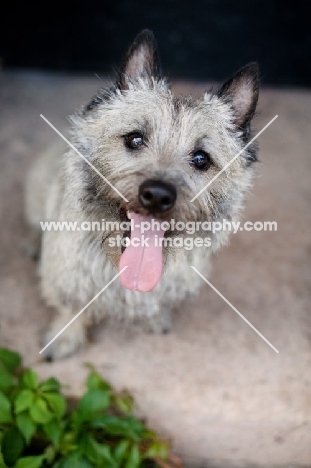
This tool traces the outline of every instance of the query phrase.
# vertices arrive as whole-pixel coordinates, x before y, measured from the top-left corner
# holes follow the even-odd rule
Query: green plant
[[[142,422],[132,415],[134,401],[128,392],[117,393],[90,365],[90,372],[86,381],[87,390],[80,400],[76,400],[73,404],[62,395],[60,382],[52,377],[40,383],[35,371],[23,367],[20,355],[8,349],[0,348],[0,468],[49,468],[90,468],[94,467],[117,468],[136,468],[159,467],[168,468],[181,467],[180,461],[170,453],[168,443],[163,441]]]

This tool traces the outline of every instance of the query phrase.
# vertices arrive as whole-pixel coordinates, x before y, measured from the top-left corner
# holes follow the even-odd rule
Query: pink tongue
[[[144,217],[131,211],[131,244],[126,248],[121,257],[119,264],[119,271],[127,266],[126,270],[120,276],[121,283],[125,288],[142,292],[148,292],[155,288],[161,277],[163,264],[162,257],[162,247],[160,243],[165,231],[162,230],[152,229],[152,217]],[[148,222],[148,228],[146,229],[147,224],[143,225],[144,229],[143,234],[141,231],[141,223]],[[148,242],[145,246],[142,242],[148,238]],[[133,246],[137,244],[139,246]],[[135,240],[133,245],[133,240]]]

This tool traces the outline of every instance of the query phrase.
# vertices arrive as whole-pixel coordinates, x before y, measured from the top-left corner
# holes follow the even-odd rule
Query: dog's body
[[[118,83],[108,90],[102,90],[81,113],[72,117],[73,129],[72,144],[110,182],[111,186],[72,149],[58,159],[52,151],[40,159],[32,169],[28,179],[27,198],[27,216],[33,232],[32,237],[37,240],[41,220],[76,222],[79,227],[83,222],[106,221],[120,222],[127,219],[126,214],[139,225],[146,220],[207,221],[237,220],[242,206],[245,193],[250,188],[255,158],[254,148],[250,147],[192,203],[192,199],[250,140],[250,123],[256,107],[258,92],[258,73],[256,65],[250,63],[215,93],[206,94],[201,100],[175,97],[158,74],[157,54],[152,34],[144,30],[137,38],[128,52]],[[194,265],[204,276],[209,276],[211,248],[196,247],[188,251],[181,247],[154,248],[155,237],[190,237],[185,233],[148,230],[145,235],[150,237],[152,246],[135,249],[129,245],[122,254],[120,246],[112,246],[110,242],[119,232],[85,231],[81,229],[75,232],[46,230],[43,234],[41,258],[42,292],[48,303],[57,309],[58,314],[52,323],[45,338],[47,344],[117,273],[117,269],[127,268],[87,309],[46,350],[51,358],[59,358],[71,353],[85,340],[85,330],[88,325],[107,314],[124,317],[139,315],[149,318],[151,330],[160,332],[170,328],[170,313],[185,297],[197,291],[203,280],[189,266]],[[212,238],[212,251],[227,242],[228,232],[220,232]],[[206,233],[198,232],[194,236],[206,237]]]

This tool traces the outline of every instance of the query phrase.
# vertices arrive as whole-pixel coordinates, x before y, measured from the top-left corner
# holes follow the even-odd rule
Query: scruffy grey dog
[[[206,221],[237,220],[243,204],[244,195],[251,185],[256,150],[252,145],[237,158],[195,201],[190,200],[250,141],[250,123],[255,111],[258,95],[258,69],[255,63],[248,64],[222,86],[218,92],[210,92],[198,99],[174,96],[160,74],[157,51],[153,34],[145,29],[137,37],[126,55],[117,83],[110,88],[101,90],[84,109],[72,117],[72,143],[114,187],[109,186],[71,147],[63,157],[57,157],[54,150],[44,155],[34,166],[29,175],[27,187],[27,215],[34,240],[42,234],[39,221],[49,220],[58,221],[108,221],[120,222],[131,218],[137,227],[128,235],[139,235],[140,223],[147,220]],[[148,318],[150,329],[156,332],[168,331],[170,327],[170,312],[186,297],[196,292],[203,282],[190,266],[194,265],[205,277],[209,274],[211,252],[227,242],[228,232],[220,232],[212,236],[211,249],[199,246],[189,250],[179,247],[155,248],[155,237],[190,236],[182,232],[149,230],[146,234],[152,245],[137,248],[130,246],[123,250],[119,245],[111,246],[110,240],[118,234],[124,236],[124,232],[78,231],[52,231],[43,232],[41,255],[42,292],[48,304],[56,308],[57,314],[50,325],[44,340],[45,345],[116,275],[124,266],[128,268],[45,350],[49,359],[59,359],[73,352],[86,341],[86,329],[90,324],[106,315],[122,317],[144,316]],[[193,235],[206,237],[206,233],[197,232]],[[127,202],[113,189],[115,188],[126,198]]]

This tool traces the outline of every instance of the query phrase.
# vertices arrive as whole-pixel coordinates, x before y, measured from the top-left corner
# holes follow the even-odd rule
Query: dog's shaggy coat
[[[72,117],[72,143],[110,182],[129,202],[124,201],[90,166],[71,149],[60,157],[51,151],[42,156],[31,169],[27,184],[27,217],[32,230],[31,238],[37,242],[40,235],[40,221],[75,221],[79,224],[85,221],[122,221],[126,213],[132,213],[135,218],[184,221],[236,221],[240,213],[246,191],[250,188],[253,174],[253,163],[256,159],[255,149],[252,145],[245,151],[194,201],[190,201],[245,145],[251,138],[250,123],[255,111],[258,95],[258,66],[253,63],[243,68],[218,91],[205,94],[201,99],[174,96],[160,74],[156,47],[152,32],[145,30],[137,37],[127,53],[117,83],[109,89],[101,90],[84,109]],[[135,282],[128,290],[117,278],[93,304],[47,348],[46,353],[51,359],[58,359],[75,351],[86,340],[86,326],[107,314],[118,316],[144,316],[149,318],[150,328],[155,331],[167,331],[170,326],[170,313],[184,298],[197,291],[202,281],[189,265],[193,265],[205,276],[209,275],[211,250],[216,250],[227,241],[228,232],[221,232],[211,236],[211,248],[195,247],[191,250],[175,247],[163,248],[163,275],[152,291],[139,293],[139,286]],[[45,345],[116,275],[122,253],[120,246],[110,247],[109,239],[124,232],[80,231],[73,232],[59,231],[45,231],[42,238],[41,263],[42,293],[49,304],[58,311],[45,336]],[[146,180],[174,188],[176,199],[170,209],[159,212],[150,211],[142,204],[138,189]],[[124,284],[131,284],[130,274],[138,265],[130,265]],[[168,237],[190,236],[186,233],[169,232]],[[137,147],[128,146],[128,138],[137,143]],[[206,237],[206,232],[196,232],[194,236]]]

